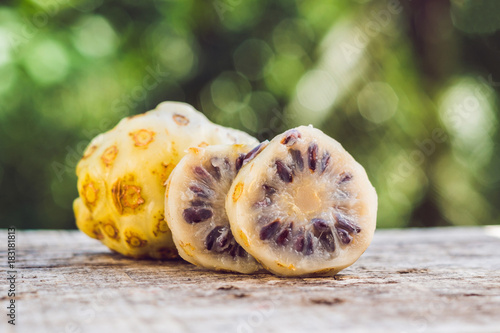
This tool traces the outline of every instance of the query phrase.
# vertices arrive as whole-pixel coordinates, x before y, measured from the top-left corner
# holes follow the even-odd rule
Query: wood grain
[[[7,283],[1,282],[1,332],[48,332],[52,333],[119,332],[384,332],[500,332],[500,227],[470,228],[413,229],[407,230],[379,230],[369,249],[353,266],[330,278],[280,278],[269,274],[245,275],[210,272],[179,260],[165,261],[131,260],[111,252],[98,242],[76,231],[17,231],[17,315],[15,328],[7,323]],[[7,232],[0,231],[2,281],[5,281]]]

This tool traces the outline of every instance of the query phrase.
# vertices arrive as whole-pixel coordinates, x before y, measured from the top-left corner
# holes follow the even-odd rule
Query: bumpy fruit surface
[[[185,103],[165,102],[158,105],[156,109],[143,114],[123,119],[111,130],[98,136],[91,141],[77,167],[79,197],[73,203],[77,227],[91,237],[98,239],[111,249],[127,256],[138,258],[145,257],[163,259],[177,257],[177,252],[173,243],[172,236],[164,217],[164,203],[165,183],[173,169],[185,154],[188,147],[201,147],[217,144],[231,144],[235,143],[254,144],[258,143],[254,138],[242,132],[213,124],[204,115]]]
[[[232,231],[238,243],[267,269],[276,274],[287,276],[314,275],[333,275],[356,261],[367,248],[372,239],[376,225],[377,195],[362,166],[336,141],[316,128],[302,126],[279,135],[254,159],[243,167],[236,176],[226,198],[226,209]]]
[[[254,147],[247,145],[216,145],[203,148],[190,148],[188,153],[179,163],[169,177],[166,193],[165,208],[168,223],[173,235],[173,239],[181,257],[196,265],[215,270],[233,271],[243,273],[253,273],[262,267],[235,241],[231,231],[225,209],[225,198],[234,178],[241,167],[257,155],[266,143]]]

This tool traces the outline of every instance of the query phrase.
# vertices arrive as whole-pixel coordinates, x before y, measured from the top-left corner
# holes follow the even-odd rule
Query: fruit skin
[[[198,266],[214,270],[244,273],[252,273],[262,269],[253,257],[243,251],[229,233],[227,250],[220,252],[208,248],[205,242],[209,233],[218,228],[230,228],[225,211],[225,196],[237,171],[237,160],[241,158],[241,164],[249,161],[253,156],[246,160],[242,159],[255,147],[251,145],[234,144],[236,145],[215,145],[203,148],[190,148],[188,153],[181,160],[171,174],[167,183],[167,189],[165,195],[165,211],[169,227],[172,232],[174,242],[180,256],[185,260]],[[198,223],[188,223],[183,215],[186,208],[192,207],[190,203],[194,201],[201,203],[214,214]],[[193,172],[195,168],[208,166],[213,158],[226,161],[228,168],[220,167],[217,180],[207,173],[208,178],[204,180]],[[200,195],[202,187],[208,189]],[[196,192],[191,191],[192,187],[197,188]],[[235,251],[230,255],[230,250]]]
[[[76,169],[79,197],[75,200],[73,205],[77,227],[90,237],[98,239],[111,249],[128,257],[165,259],[174,258],[178,255],[173,242],[171,233],[164,218],[164,203],[165,183],[174,168],[190,147],[237,143],[258,144],[257,140],[243,132],[213,124],[203,115],[188,104],[176,102],[163,102],[153,110],[142,114],[122,119],[113,129],[94,138],[87,147]]]
[[[242,168],[235,178],[226,198],[226,209],[232,231],[238,243],[268,270],[277,275],[286,276],[334,275],[355,262],[362,254],[371,242],[376,226],[377,202],[377,194],[370,182],[364,169],[339,143],[322,132],[309,126],[301,126],[295,129],[304,137],[308,138],[334,153],[331,156],[333,162],[342,167],[348,167],[354,176],[352,181],[357,190],[356,199],[359,204],[358,217],[362,230],[349,245],[345,246],[345,250],[337,252],[333,258],[315,261],[311,260],[312,256],[289,256],[271,247],[259,237],[259,232],[256,228],[254,205],[257,199],[256,195],[263,186],[263,178],[268,177],[279,169],[275,165],[278,153],[283,154],[287,153],[288,143],[285,135],[293,130],[284,133],[275,137],[265,149],[252,161]],[[291,181],[284,175],[282,179],[283,184]],[[307,161],[304,161],[305,172],[309,172],[307,168]],[[289,213],[292,218],[294,213]],[[305,189],[301,188],[299,192]]]

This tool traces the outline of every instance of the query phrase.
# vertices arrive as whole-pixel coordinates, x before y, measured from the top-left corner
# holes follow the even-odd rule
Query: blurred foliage
[[[73,228],[72,201],[77,195],[74,168],[91,137],[112,128],[122,117],[151,109],[164,100],[186,101],[202,111],[215,122],[242,129],[261,139],[268,139],[292,126],[311,123],[341,142],[366,169],[379,194],[379,227],[499,224],[500,178],[500,133],[498,128],[500,81],[500,18],[496,0],[355,1],[307,0],[213,0],[156,0],[152,2],[87,0],[9,0],[0,4],[0,215],[3,227],[13,224],[20,228]]]

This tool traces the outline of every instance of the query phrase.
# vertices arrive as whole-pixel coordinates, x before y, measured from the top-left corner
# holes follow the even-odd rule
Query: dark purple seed
[[[292,146],[300,137],[301,139],[301,135],[299,131],[295,129],[291,129],[284,133],[284,137],[281,141],[281,143],[287,146]]]
[[[337,222],[336,225],[337,227],[345,230],[350,233],[357,233],[361,232],[361,228],[351,221],[347,219],[342,215],[337,213],[335,216]]]
[[[238,244],[235,241],[234,244],[231,245],[229,253],[232,257],[236,257],[236,256],[240,257],[244,257],[246,253],[244,249]]]
[[[309,232],[308,231],[306,238],[305,251],[305,255],[310,255],[314,253],[314,247],[312,234]]]
[[[323,173],[326,169],[329,163],[330,159],[330,154],[327,152],[326,151],[321,160],[320,172]]]
[[[220,163],[218,163],[220,159],[221,158],[215,157],[214,157],[210,159],[210,164],[207,171],[212,175],[212,177],[218,181],[221,179],[221,172]],[[227,163],[228,165],[228,160]]]
[[[349,244],[352,240],[352,238],[348,233],[347,231],[341,228],[337,228],[336,230],[341,242],[345,245]]]
[[[222,253],[228,251],[230,251],[230,247],[232,243],[232,235],[227,227],[218,226],[213,229],[207,236],[205,240],[205,244],[206,248],[210,251],[214,251],[218,253]]]
[[[204,206],[210,206],[210,204],[211,203],[200,200],[194,200],[190,202],[191,206],[197,207]]]
[[[291,169],[282,162],[283,161],[278,160],[274,163],[276,164],[277,172],[281,180],[285,182],[285,183],[289,183],[293,181],[293,178]]]
[[[341,184],[350,181],[353,177],[351,173],[347,172],[344,172],[339,175],[339,179],[338,184]]]
[[[239,245],[237,245],[237,256],[240,257],[245,257],[247,254],[247,252]]]
[[[208,194],[206,193],[202,187],[195,185],[191,185],[189,188],[196,196],[204,198],[208,198]]]
[[[187,223],[198,223],[208,219],[212,217],[213,216],[213,212],[209,209],[197,207],[192,207],[185,209],[183,212],[183,217]]]
[[[237,250],[238,245],[233,243],[234,244],[231,244],[228,248],[228,252],[231,257],[235,257],[238,249]]]
[[[266,141],[264,142],[263,142],[258,145],[245,155],[245,156],[242,162],[242,165],[244,165],[251,161],[254,158],[267,146],[268,142]]]
[[[205,244],[206,248],[210,251],[212,250],[217,240],[217,239],[221,234],[223,227],[218,226],[220,227],[215,227],[207,236],[205,240]]]
[[[197,166],[194,168],[194,172],[198,177],[198,178],[207,182],[210,181],[210,175],[207,170],[203,167],[199,166]]]
[[[299,253],[303,251],[304,247],[304,241],[305,243],[304,235],[304,231],[302,230],[301,229],[296,237],[294,244],[294,249]]]
[[[269,197],[270,196],[271,196],[277,192],[278,191],[274,188],[266,184],[262,185],[262,186],[265,192],[265,196]]]
[[[302,171],[304,167],[304,163],[301,152],[299,150],[291,149],[289,151],[292,158],[296,167],[299,171]]]
[[[226,228],[225,227],[223,231],[222,229],[220,236],[217,239],[216,243],[218,247],[221,251],[223,251],[227,249],[226,245],[228,245],[228,242],[232,235],[228,229]]]
[[[286,228],[279,233],[278,234],[276,238],[276,243],[279,245],[284,245],[289,241],[290,229]]]
[[[313,173],[316,169],[317,159],[318,148],[318,145],[315,143],[314,143],[310,145],[308,149],[308,162],[309,168]]]
[[[311,221],[313,225],[313,226],[319,233],[326,232],[330,230],[330,226],[327,221],[324,220],[319,218],[313,218]]]
[[[241,168],[243,164],[243,161],[245,157],[245,154],[240,154],[238,158],[237,158],[235,162],[235,167],[237,173]]]
[[[267,207],[273,204],[270,198],[269,197],[265,197],[264,199],[255,203],[254,206],[260,208]]]
[[[260,238],[261,240],[265,240],[269,239],[275,235],[275,234],[278,230],[281,224],[279,220],[276,220],[266,225],[261,229],[260,234]]]
[[[327,232],[322,234],[319,239],[320,242],[326,250],[330,252],[334,252],[335,250],[335,239],[331,230],[330,230]]]

